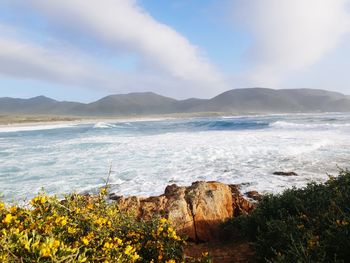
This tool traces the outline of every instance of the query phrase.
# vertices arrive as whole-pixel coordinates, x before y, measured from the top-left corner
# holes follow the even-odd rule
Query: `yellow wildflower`
[[[121,245],[122,244],[122,240],[117,237],[115,237],[114,240],[117,244],[117,245]]]
[[[105,242],[103,249],[104,250],[109,250],[114,247],[113,246],[111,243],[107,242]]]
[[[82,237],[81,240],[82,241],[84,245],[88,245],[89,244],[89,240],[85,237]]]
[[[46,244],[44,244],[40,250],[40,256],[45,257],[50,257],[51,255],[51,251],[50,247]]]
[[[15,214],[17,211],[17,207],[15,206],[11,206],[10,208],[10,212],[13,214]]]
[[[66,217],[62,216],[63,217],[58,217],[55,221],[55,223],[63,227],[64,226],[67,224],[67,220]]]
[[[139,259],[141,257],[136,253],[134,253],[133,257],[132,255],[132,260],[135,261]]]
[[[24,248],[29,251],[30,251],[30,242],[26,242],[24,245]]]
[[[160,221],[161,224],[165,224],[167,221],[167,219],[165,218],[161,218]]]
[[[61,243],[59,240],[54,240],[52,246],[55,248],[59,248],[59,247]]]
[[[102,188],[100,192],[102,196],[103,195],[107,195],[108,191],[107,187],[103,187],[105,188]]]
[[[35,249],[39,247],[40,242],[38,241],[37,241],[33,243],[32,247]]]
[[[8,224],[10,224],[12,221],[16,219],[17,218],[11,215],[13,214],[7,214],[3,220],[3,223]]]
[[[68,227],[68,233],[70,234],[74,234],[78,231],[76,229],[72,227]]]
[[[128,247],[126,247],[124,253],[127,255],[131,255],[129,254],[133,251],[133,247],[129,245],[126,246]]]
[[[43,204],[47,201],[45,196],[41,196],[40,199],[40,203]]]

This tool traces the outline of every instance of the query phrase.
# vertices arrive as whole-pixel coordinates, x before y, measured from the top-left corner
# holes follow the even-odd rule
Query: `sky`
[[[0,0],[0,97],[15,97],[26,98],[43,95],[59,100],[89,102],[111,94],[151,91],[163,95],[181,99],[193,97],[209,98],[227,90],[239,88],[260,87],[277,89],[302,88],[325,89],[350,94],[350,0],[148,0]]]

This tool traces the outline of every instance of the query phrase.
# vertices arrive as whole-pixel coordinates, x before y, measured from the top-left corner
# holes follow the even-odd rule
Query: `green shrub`
[[[350,171],[340,171],[339,177],[331,177],[326,183],[322,184],[313,183],[302,189],[293,189],[287,190],[280,195],[269,195],[265,196],[256,209],[249,215],[236,218],[230,221],[225,227],[225,232],[229,232],[233,236],[239,233],[254,242],[257,253],[261,261],[276,262],[348,262],[350,258]]]
[[[183,258],[183,246],[184,242],[164,218],[154,219],[146,222],[137,220],[135,217],[120,213],[114,203],[107,203],[106,198],[106,192],[104,188],[99,195],[91,196],[83,196],[76,194],[68,195],[62,200],[42,194],[32,199],[28,207],[18,206],[8,206],[0,202],[0,262],[127,262],[181,262]]]

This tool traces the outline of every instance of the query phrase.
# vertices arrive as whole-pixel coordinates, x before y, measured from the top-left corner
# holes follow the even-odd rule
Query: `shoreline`
[[[143,121],[153,121],[171,119],[175,119],[205,117],[220,117],[225,116],[228,114],[212,112],[207,113],[190,113],[186,114],[180,113],[169,114],[135,115],[113,116],[72,116],[50,115],[39,115],[5,114],[0,114],[0,127],[17,127],[32,126],[54,124],[89,124],[99,122],[106,122]],[[241,115],[232,114],[229,116],[239,116]]]
[[[251,117],[274,116],[298,115],[333,114],[342,114],[338,112],[310,113],[240,113],[218,112],[199,112],[197,113],[179,113],[161,114],[139,115],[108,116],[75,116],[28,114],[14,114],[0,113],[0,128],[19,127],[54,125],[66,125],[71,124],[75,125],[84,124],[91,124],[101,122],[122,122],[154,121],[159,121],[175,119],[220,117],[225,118]]]

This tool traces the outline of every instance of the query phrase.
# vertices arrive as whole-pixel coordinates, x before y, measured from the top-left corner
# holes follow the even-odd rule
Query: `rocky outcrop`
[[[190,240],[199,241],[207,241],[215,238],[218,232],[219,225],[230,218],[243,214],[248,213],[254,208],[254,205],[243,197],[236,185],[228,185],[217,182],[196,182],[188,187],[181,187],[174,184],[166,187],[164,195],[146,198],[138,197],[122,197],[114,198],[118,205],[120,210],[133,213],[140,218],[149,219],[155,215],[159,215],[167,218],[172,224],[179,234],[187,236]]]
[[[298,176],[298,174],[294,172],[289,172],[277,171],[273,173],[273,175],[286,176]]]
[[[256,191],[249,191],[245,193],[246,196],[251,199],[257,201],[261,201],[263,196],[258,192]]]

